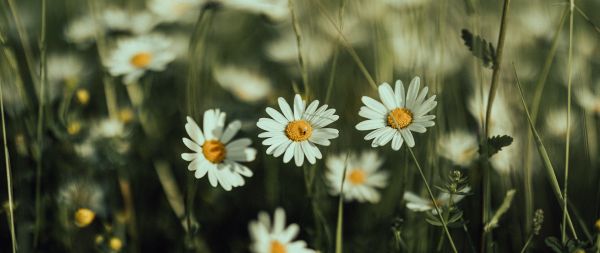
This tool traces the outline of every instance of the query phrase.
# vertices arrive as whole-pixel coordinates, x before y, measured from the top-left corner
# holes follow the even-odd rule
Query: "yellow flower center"
[[[600,219],[598,219],[595,223],[595,227],[600,233]]]
[[[271,243],[271,248],[270,253],[285,253],[287,252],[286,249],[285,245],[284,245],[278,241],[277,240],[273,240]]]
[[[396,108],[388,114],[387,118],[388,124],[388,126],[398,129],[402,129],[405,128],[412,123],[413,119],[413,115],[411,111],[405,108]]]
[[[95,213],[91,210],[86,208],[79,208],[75,213],[74,217],[75,221],[75,225],[81,228],[85,227],[91,224],[93,221],[95,217]]]
[[[81,125],[79,121],[73,121],[69,123],[67,127],[67,132],[71,135],[75,135],[79,133],[81,129]]]
[[[285,129],[285,133],[287,137],[291,140],[296,142],[305,141],[305,140],[309,139],[312,134],[312,127],[307,121],[303,120],[297,120],[288,123]]]
[[[120,251],[123,245],[122,241],[118,238],[116,237],[114,237],[110,239],[109,244],[110,248],[115,251]]]
[[[219,141],[215,140],[209,140],[204,142],[202,146],[202,150],[203,154],[206,159],[214,164],[220,163],[225,159],[226,155],[226,149],[224,144]]]
[[[131,64],[137,68],[143,68],[150,64],[152,60],[153,57],[152,54],[151,54],[147,52],[142,52],[135,54],[131,59]]]
[[[363,170],[359,169],[352,169],[349,174],[348,172],[347,178],[350,182],[351,183],[355,185],[359,185],[365,182],[366,178],[366,174]]]
[[[83,105],[89,104],[88,103],[90,99],[90,94],[88,91],[88,90],[81,88],[76,91],[76,96],[78,101]]]

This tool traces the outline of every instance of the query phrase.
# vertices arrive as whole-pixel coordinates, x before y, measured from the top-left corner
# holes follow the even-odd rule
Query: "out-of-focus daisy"
[[[47,71],[48,83],[49,85],[47,91],[49,101],[52,101],[62,95],[65,90],[74,90],[81,81],[84,75],[85,65],[83,60],[78,56],[74,54],[52,54],[48,56],[47,63]]]
[[[237,120],[233,121],[225,127],[225,120],[226,114],[218,109],[211,109],[204,112],[203,128],[202,130],[191,117],[187,117],[187,121],[185,128],[191,139],[183,138],[183,143],[194,153],[183,153],[182,158],[190,163],[187,168],[191,171],[195,171],[195,177],[199,179],[208,174],[208,178],[211,185],[215,187],[220,184],[223,188],[228,191],[235,187],[241,186],[245,184],[244,178],[241,176],[250,177],[253,175],[252,171],[238,162],[249,162],[254,160],[256,155],[256,149],[249,147],[251,144],[251,139],[245,138],[234,140],[232,139],[241,127],[241,122]]]
[[[293,241],[298,234],[300,229],[297,224],[291,224],[286,227],[285,220],[285,211],[281,208],[277,208],[274,214],[272,223],[268,214],[264,212],[260,212],[257,220],[249,222],[249,230],[252,241],[250,248],[251,252],[256,253],[314,253],[315,251],[311,249],[308,249],[306,243],[301,240]]]
[[[434,121],[435,115],[425,115],[437,105],[434,95],[425,100],[429,87],[425,87],[420,91],[420,77],[415,77],[411,82],[407,93],[405,93],[404,86],[401,80],[397,80],[394,91],[388,83],[381,84],[378,89],[380,98],[383,103],[366,96],[362,96],[362,102],[366,105],[361,107],[359,115],[368,119],[356,125],[356,130],[367,131],[372,131],[363,138],[369,140],[373,139],[372,147],[384,146],[391,141],[393,150],[399,150],[404,142],[410,147],[414,147],[415,144],[412,132],[422,133],[426,132],[426,127],[431,127],[435,125]]]
[[[316,35],[312,36],[302,36],[302,49],[303,57],[308,68],[314,69],[324,67],[325,63],[330,59],[334,51],[334,47],[331,41],[320,37]],[[296,64],[298,57],[298,49],[296,37],[291,28],[289,28],[277,39],[266,45],[266,53],[272,60],[283,63],[290,64]]]
[[[165,69],[167,64],[174,60],[175,55],[170,49],[171,41],[164,36],[156,34],[143,35],[125,39],[119,40],[115,49],[110,54],[105,64],[112,75],[117,76],[124,75],[123,83],[128,84],[137,81],[147,70],[157,71],[161,71]]]
[[[103,32],[102,24],[98,22],[97,23],[92,14],[89,14],[73,19],[67,26],[64,31],[65,38],[69,42],[77,44],[84,46],[91,43],[95,40],[96,33]]]
[[[263,100],[273,91],[269,79],[258,73],[250,70],[231,66],[227,66],[225,67],[217,67],[213,72],[216,81],[224,88],[228,90],[239,99],[245,102],[254,103]]]
[[[261,138],[266,138],[262,143],[268,147],[266,153],[278,157],[283,154],[283,161],[286,163],[294,158],[296,166],[302,166],[305,156],[310,164],[314,164],[317,159],[322,159],[322,154],[315,144],[326,146],[330,145],[330,139],[337,138],[339,133],[337,129],[325,127],[340,118],[335,113],[335,109],[328,109],[328,105],[323,105],[319,107],[319,101],[315,100],[306,107],[306,102],[302,100],[301,95],[295,94],[293,105],[293,111],[288,103],[281,97],[277,100],[282,113],[270,107],[265,108],[271,118],[260,118],[256,126],[266,131],[257,136]]]
[[[435,207],[431,199],[427,198],[423,198],[412,192],[408,191],[404,193],[403,197],[406,202],[406,207],[411,210],[417,212],[431,211],[434,213],[436,213]],[[439,194],[435,201],[439,207],[446,206],[450,204],[450,194],[444,192]],[[452,197],[452,203],[457,203],[463,199],[466,195],[458,194],[454,194]],[[463,189],[462,193],[468,193],[470,190],[470,186]]]
[[[591,88],[582,86],[575,91],[576,99],[578,103],[585,111],[600,114],[600,94],[600,81],[597,86],[597,91],[599,92],[594,92]]]
[[[97,214],[103,214],[105,209],[104,196],[104,191],[96,183],[85,180],[78,180],[74,181],[71,181],[64,184],[58,189],[57,200],[61,208],[65,208],[65,210],[73,211],[73,215],[77,215],[77,211],[81,211],[79,214],[80,217],[79,222],[83,224],[90,220],[92,213]]]
[[[197,16],[199,13],[201,4],[205,2],[204,0],[150,0],[148,3],[148,9],[165,22],[179,22],[190,23],[195,21]]]
[[[125,127],[123,123],[117,119],[106,118],[101,120],[94,124],[90,131],[90,136],[93,138],[116,138],[125,136]]]
[[[263,14],[272,20],[278,21],[289,17],[289,13],[288,2],[287,0],[221,0],[225,7],[245,11],[252,13]]]
[[[468,167],[474,160],[477,157],[479,145],[476,136],[465,131],[459,130],[450,133],[442,136],[439,140],[437,150],[439,155],[453,162],[455,165],[463,167]]]
[[[326,165],[328,169],[326,173],[326,177],[330,186],[330,192],[334,195],[339,195],[342,184],[342,178],[345,176],[343,187],[344,197],[346,201],[356,200],[360,202],[366,202],[377,203],[380,199],[380,193],[374,188],[384,188],[387,184],[388,174],[384,171],[379,171],[379,168],[383,162],[374,151],[368,151],[358,155],[354,153],[350,153],[346,162],[346,154],[329,156],[326,161]],[[344,169],[347,171],[344,176]]]
[[[104,24],[106,28],[110,30],[123,31],[128,31],[137,34],[141,34],[146,33],[152,30],[158,23],[158,21],[154,15],[148,11],[128,12],[122,8],[111,7],[104,10],[102,14],[102,19]]]
[[[547,117],[546,115],[545,120],[546,130],[553,136],[559,138],[564,138],[567,133],[567,110],[565,107],[560,109],[554,109],[548,112]],[[571,131],[572,134],[577,132],[572,131],[577,128],[577,123],[576,116],[574,110],[572,110],[570,119]]]

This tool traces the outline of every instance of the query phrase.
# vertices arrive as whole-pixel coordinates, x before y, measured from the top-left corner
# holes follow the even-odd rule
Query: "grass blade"
[[[534,139],[536,143],[537,149],[545,169],[545,173],[549,180],[556,198],[559,203],[561,207],[565,204],[563,198],[562,194],[554,169],[542,140],[538,133],[532,120],[527,106],[525,100],[521,85],[517,76],[516,69],[513,64],[514,73],[516,80],[515,84],[518,88],[522,104],[524,108],[530,128],[531,132],[533,133]],[[575,239],[578,239],[577,235],[572,222],[569,214],[567,209],[566,216],[567,223]]]

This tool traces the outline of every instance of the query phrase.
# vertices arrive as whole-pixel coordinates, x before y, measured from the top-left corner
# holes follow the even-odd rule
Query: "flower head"
[[[313,253],[316,251],[306,248],[305,241],[292,241],[298,234],[300,229],[297,224],[292,224],[286,227],[285,222],[285,212],[281,207],[275,210],[272,224],[268,214],[264,212],[259,212],[258,219],[249,223],[249,229],[252,240],[253,241],[250,247],[251,252],[256,253]]]
[[[478,154],[479,145],[476,136],[465,131],[459,130],[443,135],[438,143],[437,151],[439,155],[453,162],[456,166],[467,167],[474,161]]]
[[[365,140],[372,140],[372,147],[384,146],[391,141],[393,150],[399,150],[404,142],[411,148],[415,145],[414,138],[412,132],[422,133],[426,132],[426,127],[431,127],[435,125],[433,121],[435,115],[425,115],[437,105],[434,95],[425,100],[428,90],[427,86],[420,91],[420,77],[415,77],[411,82],[406,94],[401,80],[396,81],[394,91],[388,83],[383,83],[378,89],[382,103],[367,96],[362,96],[362,102],[366,105],[361,107],[359,115],[368,119],[356,125],[356,130],[367,131],[372,131],[364,137]]]
[[[193,22],[196,18],[200,11],[200,7],[204,0],[152,0],[148,2],[148,9],[152,12],[164,22],[180,22],[189,23]]]
[[[377,203],[380,199],[380,193],[374,188],[384,188],[387,184],[388,174],[383,171],[379,171],[379,168],[384,161],[378,157],[376,153],[372,151],[368,151],[358,155],[355,153],[349,153],[347,160],[344,154],[329,156],[326,161],[327,170],[326,175],[327,180],[330,186],[330,193],[334,195],[339,195],[342,184],[343,177],[345,177],[343,187],[344,197],[346,201],[356,200],[360,202],[366,202]],[[343,171],[346,170],[345,176]]]
[[[167,64],[175,59],[175,55],[170,49],[171,41],[162,35],[152,34],[150,35],[143,35],[129,38],[118,41],[116,47],[109,56],[106,65],[110,73],[114,76],[124,75],[123,83],[128,84],[137,81],[147,70],[157,71],[161,71],[165,69]]]
[[[282,113],[268,106],[266,111],[272,118],[260,118],[256,125],[267,132],[260,133],[258,137],[262,138],[266,138],[262,143],[268,147],[266,153],[278,157],[283,154],[283,159],[285,163],[289,162],[293,156],[296,166],[302,166],[305,156],[310,164],[314,164],[317,159],[322,159],[322,154],[315,144],[326,146],[330,145],[330,139],[337,138],[339,133],[337,129],[325,127],[340,118],[335,113],[335,109],[328,109],[328,105],[323,105],[319,107],[319,100],[314,100],[307,108],[305,100],[304,102],[298,94],[294,97],[293,111],[288,103],[284,99],[280,97],[278,101]]]
[[[208,178],[211,185],[215,187],[220,184],[223,188],[228,191],[235,187],[241,186],[245,184],[245,179],[241,176],[251,177],[253,174],[251,170],[238,162],[249,162],[254,160],[256,155],[256,149],[249,147],[252,144],[250,139],[244,138],[232,140],[241,127],[241,122],[237,120],[232,122],[225,127],[225,120],[226,114],[218,109],[212,109],[205,111],[204,116],[203,128],[202,130],[191,117],[187,117],[187,121],[185,128],[191,139],[183,138],[183,143],[194,153],[183,153],[182,158],[190,163],[187,168],[191,171],[195,171],[195,177],[199,179],[208,174]]]
[[[224,88],[230,91],[235,96],[242,101],[250,103],[254,103],[265,99],[272,91],[272,89],[270,81],[259,73],[251,71],[250,70],[231,66],[219,67],[214,70],[214,76],[217,82]]]

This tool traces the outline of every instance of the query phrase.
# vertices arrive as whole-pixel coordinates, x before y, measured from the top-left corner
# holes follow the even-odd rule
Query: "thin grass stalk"
[[[525,111],[529,125],[534,137],[539,155],[544,165],[545,171],[548,178],[552,187],[553,191],[558,202],[561,206],[565,204],[559,184],[555,173],[554,168],[551,162],[548,154],[540,136],[539,135],[531,118],[531,116],[525,101],[524,94],[522,90],[521,85],[516,72],[516,69],[513,64],[513,69],[516,80],[515,84],[519,90],[521,101]],[[569,214],[567,209],[567,216],[566,220],[574,239],[579,239],[575,230]]]
[[[2,124],[2,132],[3,142],[5,161],[6,174],[7,184],[8,206],[8,215],[10,230],[11,240],[11,244],[12,252],[15,253],[17,252],[17,244],[15,228],[14,213],[14,206],[12,181],[9,150],[7,146],[6,127],[5,114],[4,110],[3,97],[3,92],[2,88],[4,84],[1,78],[0,81],[0,109]]]
[[[332,64],[328,83],[326,91],[325,104],[329,104],[330,96],[331,98],[331,93],[333,89],[335,78],[337,68],[337,64],[339,55],[339,51],[337,47],[339,43],[340,39],[339,35],[337,38],[336,36],[336,42],[334,48]],[[338,21],[340,26],[340,30],[343,30],[343,18],[345,3],[347,3],[343,0],[341,0],[338,15]]]
[[[488,98],[485,117],[484,132],[484,142],[486,142],[489,136],[492,108],[497,90],[498,83],[503,56],[503,52],[506,33],[507,21],[510,8],[510,0],[504,0],[500,28],[495,56],[496,56],[493,66],[492,78]],[[489,163],[485,160],[483,168],[483,206],[482,223],[486,224],[490,218],[491,200],[491,184],[489,167]],[[482,233],[482,249],[489,249],[491,245],[490,239],[492,238],[491,231]],[[487,157],[488,152],[487,144],[483,146],[483,154]]]
[[[561,17],[559,24],[556,29],[552,40],[550,49],[546,56],[541,73],[535,85],[535,88],[532,106],[532,119],[534,123],[536,123],[542,96],[546,82],[558,47],[558,41],[568,13],[568,8],[565,8]],[[525,216],[526,223],[525,225],[527,231],[531,228],[531,224],[533,212],[533,194],[531,173],[532,175],[531,166],[531,153],[530,151],[533,139],[531,131],[527,131],[527,147],[525,151],[525,161],[526,163],[524,176],[525,200],[526,211]]]
[[[14,0],[7,0],[8,6],[12,14],[15,25],[17,32],[19,38],[24,51],[26,63],[27,66],[34,85],[37,85],[39,80],[39,75],[35,72],[33,51],[29,42],[29,39],[17,10],[17,7]]]
[[[297,46],[297,55],[298,63],[300,70],[302,78],[304,89],[305,94],[309,97],[310,91],[309,86],[308,73],[302,52],[302,35],[298,23],[295,11],[294,9],[293,0],[288,0],[288,7],[290,11],[291,17],[292,27],[295,35]]]
[[[572,81],[572,62],[573,22],[574,0],[570,0],[570,4],[569,27],[569,37],[568,60],[568,76],[567,99],[567,126],[565,154],[565,161],[563,197],[563,214],[561,236],[563,244],[567,241],[566,231],[568,198],[568,184],[570,152],[570,140],[571,122],[570,123],[571,116],[571,103]]]
[[[525,253],[534,236],[534,235],[532,232],[528,237],[528,238],[525,243],[521,250],[520,249],[520,253]]]
[[[418,161],[411,148],[407,146],[408,149],[415,164],[426,187],[427,191],[436,211],[448,239],[452,248],[453,252],[458,253],[458,252],[452,237],[447,226],[447,224],[443,216],[434,196],[432,191],[426,178]]]
[[[39,83],[40,87],[37,124],[37,141],[38,147],[37,158],[35,192],[35,202],[36,216],[34,234],[34,248],[37,247],[39,240],[39,235],[41,228],[41,223],[43,219],[41,197],[41,185],[43,154],[43,136],[44,120],[45,94],[45,88],[47,80],[46,51],[46,0],[41,0],[41,27],[39,43],[40,59],[39,67],[40,75]]]
[[[339,38],[341,38],[340,42],[348,52],[357,65],[364,76],[367,80],[371,87],[377,90],[377,84],[354,49],[345,37],[342,32],[341,28],[337,25],[335,21],[326,11],[322,3],[317,0],[313,0],[316,4],[320,12],[326,17],[329,22],[337,31],[339,35]]]
[[[346,177],[346,173],[348,164],[347,163],[349,155],[349,152],[346,156],[345,162],[345,166],[342,175],[343,175],[341,180],[340,193],[338,203],[338,213],[336,231],[335,253],[342,253],[343,251],[343,212],[344,190],[344,185]]]

